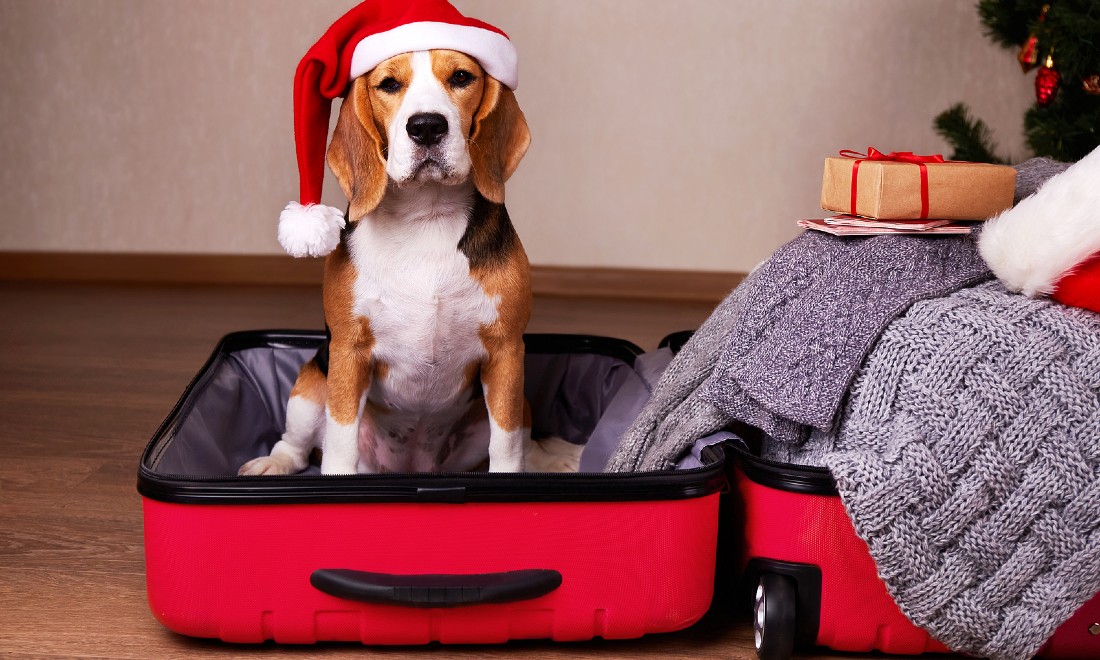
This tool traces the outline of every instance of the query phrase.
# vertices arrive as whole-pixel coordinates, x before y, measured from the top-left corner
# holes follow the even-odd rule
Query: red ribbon
[[[946,163],[945,159],[940,154],[926,155],[918,155],[911,152],[893,152],[885,154],[869,146],[866,154],[846,149],[839,152],[842,157],[855,159],[852,172],[850,213],[856,215],[857,191],[857,179],[859,166],[864,160],[877,161],[886,161],[910,163],[918,165],[920,171],[921,189],[921,211],[920,220],[928,217],[929,207],[928,177],[926,163]]]

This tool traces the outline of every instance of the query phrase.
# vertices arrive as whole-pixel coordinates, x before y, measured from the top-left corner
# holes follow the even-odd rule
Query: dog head
[[[390,182],[400,187],[431,184],[454,185],[471,179],[480,193],[491,202],[504,203],[504,182],[512,175],[529,146],[530,134],[513,92],[484,71],[475,59],[455,50],[431,50],[398,55],[381,63],[371,71],[353,81],[343,103],[326,159],[350,202],[349,220],[356,221],[376,208],[381,201]]]

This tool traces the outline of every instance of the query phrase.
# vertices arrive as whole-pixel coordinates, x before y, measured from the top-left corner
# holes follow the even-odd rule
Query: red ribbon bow
[[[893,152],[886,154],[872,147],[868,147],[867,154],[845,149],[838,152],[842,157],[857,159],[853,166],[852,175],[850,213],[856,215],[857,189],[857,176],[860,163],[866,160],[877,161],[890,161],[917,164],[920,170],[921,188],[921,201],[922,207],[920,219],[928,218],[929,206],[928,179],[926,163],[947,163],[941,154],[925,155],[918,155],[911,152]]]

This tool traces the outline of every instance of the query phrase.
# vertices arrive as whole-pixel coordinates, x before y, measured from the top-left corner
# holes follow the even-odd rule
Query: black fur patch
[[[331,332],[326,324],[326,338],[322,344],[318,349],[313,359],[323,375],[327,377],[329,366],[329,349],[331,338]]]
[[[345,243],[355,228],[355,223],[350,222],[350,203],[345,211],[344,218],[344,226],[341,231],[340,239],[341,243]]]
[[[518,241],[518,236],[511,222],[504,205],[491,202],[475,191],[475,203],[470,213],[466,230],[458,244],[458,249],[467,256],[471,270],[479,268],[490,268],[502,265],[514,250]]]

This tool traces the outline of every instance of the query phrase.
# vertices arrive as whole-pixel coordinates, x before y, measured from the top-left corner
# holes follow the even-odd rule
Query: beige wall
[[[973,3],[956,0],[779,0],[768,2],[706,0],[456,0],[460,9],[508,30],[520,52],[521,82],[517,93],[532,128],[535,143],[509,187],[509,207],[533,262],[543,264],[745,271],[794,234],[794,220],[817,213],[822,158],[844,147],[937,151],[945,147],[931,129],[931,117],[955,101],[966,100],[993,128],[1004,150],[1022,156],[1021,121],[1031,97],[1030,79],[1020,75],[1011,53],[994,48],[982,35]],[[279,253],[275,232],[278,212],[298,191],[291,130],[291,78],[298,59],[351,0],[0,0],[0,250],[252,253]],[[326,184],[326,202],[344,204],[331,176]]]

